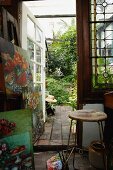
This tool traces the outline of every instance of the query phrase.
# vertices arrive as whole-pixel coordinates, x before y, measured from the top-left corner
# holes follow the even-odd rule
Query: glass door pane
[[[45,64],[45,38],[36,18],[35,18],[24,4],[23,2],[23,8],[21,9],[25,9],[22,12],[23,23],[22,32],[22,41],[23,39],[22,45],[27,49],[30,56],[30,60],[31,70],[33,76],[33,80],[34,98],[36,94],[37,96],[38,94],[38,102],[37,106],[33,111],[33,130],[34,128],[33,134],[35,135],[33,135],[35,139],[39,137],[41,132],[42,132],[44,123],[45,121],[45,81],[45,68],[44,70]],[[26,21],[28,22],[25,22]]]

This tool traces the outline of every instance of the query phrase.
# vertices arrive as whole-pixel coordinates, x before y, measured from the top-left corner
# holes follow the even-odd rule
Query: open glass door
[[[45,38],[42,29],[41,29],[37,20],[33,15],[28,9],[23,2],[21,5],[22,14],[20,22],[21,22],[21,40],[22,48],[26,49],[28,52],[30,56],[31,68],[33,76],[33,81],[34,87],[39,94],[39,104],[38,109],[33,117],[33,120],[37,130],[36,130],[37,132],[35,133],[39,134],[41,133],[43,126],[43,122],[45,122]]]

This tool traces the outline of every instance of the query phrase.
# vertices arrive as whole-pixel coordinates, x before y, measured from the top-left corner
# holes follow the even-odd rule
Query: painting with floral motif
[[[33,79],[30,67],[29,57],[26,50],[23,49],[14,45],[10,42],[7,41],[2,38],[0,38],[0,53],[3,63],[4,75],[5,81],[6,93],[10,94],[17,93],[22,93],[22,88],[25,87],[29,87],[29,89],[32,89],[33,87]]]
[[[34,161],[33,154],[32,135],[32,114],[31,110],[27,109],[21,109],[23,110],[18,110],[5,112],[1,112],[0,115],[0,168],[10,170],[16,169],[17,170],[26,170],[26,169],[30,170],[34,170]]]
[[[43,118],[43,112],[41,104],[42,102],[41,93],[39,89],[35,89],[34,85],[33,84],[33,78],[30,63],[30,59],[28,54],[27,51],[17,46],[16,46],[10,42],[9,42],[2,38],[0,38],[0,56],[2,60],[3,70],[4,74],[5,86],[6,92],[6,96],[10,94],[22,94],[23,99],[22,104],[24,108],[29,108],[32,110],[33,122],[33,141],[36,141],[39,137],[43,130],[43,123],[44,125]],[[13,121],[9,122],[9,124],[12,124],[7,127],[7,131],[3,129],[2,128],[2,133],[9,133],[9,134],[15,131],[15,127],[12,127]],[[4,120],[6,123],[7,125],[7,120]],[[41,120],[40,122],[40,118],[41,116]]]
[[[30,137],[29,132],[25,132],[27,133],[21,133],[17,135],[9,136],[1,139],[0,142],[0,168],[4,169],[3,170],[7,169],[8,170],[26,170],[26,169],[30,170],[34,170],[34,165],[33,152],[30,145]]]

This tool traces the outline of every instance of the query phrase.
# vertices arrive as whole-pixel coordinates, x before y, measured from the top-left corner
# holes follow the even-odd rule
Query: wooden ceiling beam
[[[36,19],[37,18],[59,18],[62,17],[60,18],[65,17],[76,17],[76,15],[74,14],[59,14],[57,15],[34,15]]]

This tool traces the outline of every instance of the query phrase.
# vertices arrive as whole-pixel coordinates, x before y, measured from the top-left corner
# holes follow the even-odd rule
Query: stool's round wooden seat
[[[104,121],[106,118],[107,120],[107,114],[106,114],[103,112],[92,110],[78,110],[74,111],[70,113],[69,113],[68,117],[73,120],[77,120],[82,121],[91,122]]]

